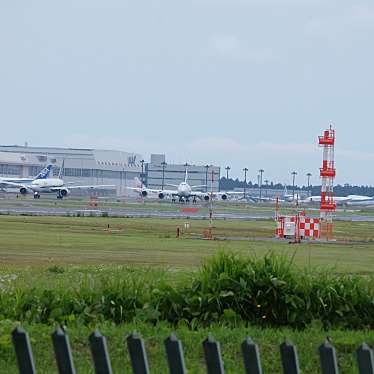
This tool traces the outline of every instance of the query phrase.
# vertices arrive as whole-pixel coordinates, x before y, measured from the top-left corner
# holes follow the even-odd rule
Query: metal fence
[[[36,372],[29,336],[26,331],[19,327],[12,332],[12,338],[15,349],[20,374],[32,374]],[[53,346],[59,374],[76,374],[72,353],[67,334],[60,327],[52,335]],[[93,366],[96,374],[111,374],[112,370],[107,346],[106,339],[99,331],[94,331],[89,338],[89,343],[93,361]],[[133,374],[146,374],[150,372],[144,341],[135,333],[127,337],[127,346],[131,362]],[[177,339],[176,334],[172,334],[164,341],[166,356],[170,374],[182,374],[187,373],[181,341]],[[207,374],[224,374],[224,364],[222,358],[220,344],[211,336],[202,342]],[[248,337],[241,345],[241,350],[245,374],[263,374],[258,346]],[[282,369],[284,374],[296,374],[300,373],[298,356],[296,347],[290,341],[286,341],[280,345]],[[320,360],[321,374],[335,374],[339,373],[336,351],[329,341],[325,341],[318,349]],[[374,362],[372,349],[364,342],[357,350],[357,361],[360,374],[374,374]]]

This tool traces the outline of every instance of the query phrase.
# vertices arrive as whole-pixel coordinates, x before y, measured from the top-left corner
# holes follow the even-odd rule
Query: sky
[[[0,2],[0,143],[109,149],[138,152],[148,161],[150,153],[166,153],[167,162],[209,164],[231,167],[230,176],[243,179],[243,167],[248,168],[248,180],[257,181],[258,169],[265,169],[263,178],[284,183],[292,183],[291,171],[297,171],[296,184],[306,184],[306,173],[312,173],[312,184],[319,183],[318,171],[322,160],[322,153],[317,144],[317,137],[332,124],[337,134],[336,155],[337,183],[374,184],[373,166],[374,158],[374,3],[369,0],[153,0],[134,1],[120,0],[15,0]]]

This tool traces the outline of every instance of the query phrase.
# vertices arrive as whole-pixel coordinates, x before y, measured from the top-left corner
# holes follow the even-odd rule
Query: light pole
[[[264,169],[260,169],[259,171],[260,175],[259,182],[259,191],[260,199],[261,201],[262,193],[262,176],[264,172]]]
[[[268,188],[269,180],[265,179],[267,180],[264,181],[266,185],[266,198],[268,195]]]
[[[293,199],[294,201],[295,193],[295,176],[298,174],[296,173],[298,172],[294,171],[291,173],[293,177],[293,186],[292,184],[293,190]]]
[[[310,172],[306,174],[308,179],[307,186],[308,184],[308,192],[311,197],[310,184],[310,178],[312,175]]]
[[[165,168],[167,164],[164,160],[161,164],[162,166],[162,190],[164,189],[164,185],[165,173]]]
[[[227,165],[225,169],[226,171],[226,180],[230,179],[229,178],[229,170],[230,170],[232,169],[228,166]]]
[[[244,173],[244,199],[246,199],[246,192],[247,180],[247,176],[248,168],[245,168],[243,169]]]
[[[209,165],[205,165],[206,170],[205,181],[205,187],[207,193],[208,191],[208,173]]]
[[[142,188],[144,184],[144,166],[145,160],[143,159],[140,161],[141,165],[141,178]]]

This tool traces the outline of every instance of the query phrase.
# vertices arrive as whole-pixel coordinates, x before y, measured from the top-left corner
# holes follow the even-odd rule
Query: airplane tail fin
[[[35,177],[35,180],[43,179],[47,179],[48,178],[51,171],[53,167],[53,165],[49,164]]]
[[[63,159],[60,169],[58,177],[60,179],[62,179],[63,174],[64,170],[64,164],[65,160]]]
[[[185,177],[184,182],[187,183],[188,177],[188,171],[186,167],[185,173]]]
[[[136,188],[140,188],[144,187],[142,185],[142,183],[138,177],[136,177],[134,178],[135,182],[135,186]]]

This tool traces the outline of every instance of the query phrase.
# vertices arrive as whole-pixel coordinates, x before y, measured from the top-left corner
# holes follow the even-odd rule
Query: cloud
[[[210,153],[223,152],[231,152],[244,153],[249,151],[249,146],[245,145],[231,138],[225,137],[210,137],[206,138],[198,138],[189,143],[188,146],[191,152],[204,152],[208,154]]]
[[[264,63],[268,62],[279,61],[279,56],[277,56],[272,48],[266,47],[262,47],[258,48],[253,46],[249,46],[247,42],[233,35],[225,34],[219,34],[211,37],[208,44],[208,55],[228,60],[258,63]]]
[[[344,7],[344,5],[335,9],[330,13],[326,13],[322,16],[312,18],[309,22],[306,23],[305,29],[307,33],[312,36],[323,37],[335,37],[341,34],[349,34],[355,31],[365,30],[374,28],[374,5],[369,5],[357,4]]]
[[[68,147],[85,148],[111,149],[139,153],[148,161],[151,153],[165,153],[169,163],[214,164],[223,167],[230,164],[231,168],[230,176],[242,178],[242,170],[244,166],[249,167],[248,179],[255,181],[259,167],[265,168],[266,178],[275,181],[290,182],[290,172],[294,170],[298,171],[298,183],[305,183],[305,174],[310,171],[313,175],[312,181],[314,185],[319,183],[319,170],[322,160],[322,150],[314,143],[288,143],[261,141],[257,142],[247,136],[242,138],[214,136],[208,137],[196,137],[177,144],[169,138],[161,142],[151,137],[147,137],[142,134],[137,137],[120,137],[102,136],[98,137],[76,133],[62,138],[59,145]],[[368,180],[362,176],[362,170],[370,170],[374,160],[374,152],[344,148],[338,146],[336,152],[336,162],[338,174],[337,183],[370,183],[370,175]],[[355,165],[359,165],[358,169]]]

